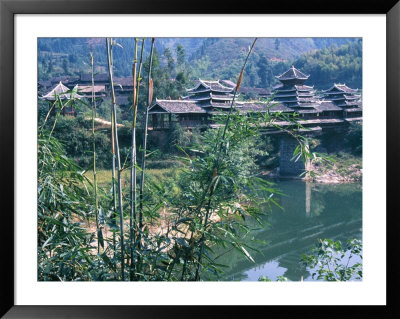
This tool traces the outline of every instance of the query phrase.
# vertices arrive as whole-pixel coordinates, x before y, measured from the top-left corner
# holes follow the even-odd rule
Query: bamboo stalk
[[[137,110],[136,103],[136,87],[137,83],[136,79],[137,57],[137,38],[135,38],[134,57],[134,62],[132,67],[133,87],[133,105],[132,107],[133,111],[132,134],[131,157],[131,162],[130,191],[131,195],[130,202],[130,254],[131,257],[130,262],[130,280],[132,281],[134,278],[134,255],[133,257],[135,237],[134,232],[134,224],[136,224],[136,179],[134,166],[136,165],[136,114]]]
[[[116,162],[115,148],[114,141],[114,115],[112,109],[111,110],[111,134],[112,154],[112,188],[113,200],[113,204],[112,211],[113,209],[112,218],[116,223],[117,215],[117,205],[116,184],[116,174],[115,170]],[[115,258],[116,250],[116,236],[114,231],[113,234],[113,244],[114,256]]]
[[[145,160],[147,144],[148,119],[148,114],[149,108],[151,104],[153,87],[153,82],[151,76],[152,64],[154,44],[155,39],[153,37],[152,40],[150,55],[150,59],[148,75],[148,88],[147,105],[145,115],[145,124],[144,133],[143,146],[142,157],[141,174],[139,194],[139,228],[138,245],[139,251],[141,248],[141,233],[143,226],[143,196],[144,184],[145,164],[146,164]],[[140,262],[138,259],[138,266],[140,266]]]
[[[93,149],[93,171],[94,193],[94,204],[95,208],[96,226],[97,235],[98,239],[97,241],[97,245],[98,255],[100,252],[100,240],[99,236],[102,231],[99,224],[98,207],[98,192],[97,183],[96,160],[96,155],[95,132],[95,126],[94,122],[96,114],[96,106],[94,90],[94,60],[93,53],[90,53],[91,59],[91,73],[92,91],[92,95],[91,99],[92,105],[92,133],[93,141],[92,145]],[[101,236],[102,238],[102,233]]]
[[[131,199],[130,232],[131,257],[130,268],[130,280],[134,280],[134,259],[133,255],[134,251],[134,243],[136,239],[137,218],[136,213],[137,198],[136,194],[137,182],[137,172],[136,168],[137,160],[136,158],[137,152],[136,142],[137,110],[139,91],[141,78],[140,79],[141,71],[143,54],[144,46],[145,39],[142,40],[142,45],[139,66],[139,70],[136,74],[137,64],[137,44],[138,40],[135,38],[135,53],[133,69],[132,71],[133,75],[133,112],[132,135],[132,142],[131,165]]]
[[[205,237],[204,232],[207,227],[210,215],[212,197],[214,193],[215,178],[218,176],[218,172],[220,161],[220,157],[225,140],[226,133],[228,128],[231,116],[233,110],[234,102],[242,81],[245,67],[247,63],[248,59],[257,40],[257,38],[255,38],[249,50],[243,65],[235,87],[234,95],[230,106],[229,113],[227,117],[220,144],[218,150],[216,161],[215,160],[210,186],[206,191],[210,193],[209,196],[206,210],[206,214],[204,222],[202,235],[200,241],[201,244],[195,276],[195,280],[197,281],[200,279],[199,274],[200,266],[202,261],[202,257],[204,250],[204,245]]]
[[[125,278],[125,274],[124,273],[125,269],[124,252],[125,254],[124,241],[124,226],[122,196],[122,189],[121,172],[122,174],[121,166],[120,153],[118,141],[117,113],[116,112],[116,103],[114,87],[113,78],[113,63],[111,59],[112,47],[110,47],[110,40],[112,43],[112,38],[106,38],[107,55],[108,63],[108,67],[110,78],[110,82],[112,98],[112,109],[113,115],[112,120],[114,128],[114,142],[115,150],[113,147],[113,150],[116,155],[116,159],[118,171],[118,190],[119,212],[120,226],[121,248],[121,277],[124,282]]]

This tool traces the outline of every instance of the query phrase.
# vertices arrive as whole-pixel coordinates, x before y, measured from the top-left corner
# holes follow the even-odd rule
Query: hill
[[[344,83],[353,88],[362,88],[362,42],[360,38],[359,40],[345,44],[339,47],[335,45],[324,49],[309,53],[303,55],[295,61],[296,67],[311,75],[308,81],[310,84],[314,84],[316,88],[323,89],[327,89],[334,83]]]
[[[293,62],[298,61],[299,57],[305,54],[312,54],[321,50],[330,50],[326,48],[333,45],[336,47],[348,43],[352,43],[358,39],[352,38],[259,38],[253,52],[246,69],[247,75],[243,82],[245,86],[260,87],[264,88],[271,87],[278,82],[274,77],[280,74],[286,70]],[[193,78],[214,78],[235,80],[240,70],[243,59],[247,51],[253,40],[252,38],[207,38],[199,48],[189,59],[189,65],[191,66]]]
[[[166,65],[169,59],[164,55],[165,49],[169,49],[172,57],[176,59],[176,49],[179,43],[183,47],[188,70],[188,76],[189,80],[201,78],[209,79],[214,78],[234,80],[239,72],[243,58],[252,42],[253,38],[158,38],[155,43],[155,48],[160,56],[160,65]],[[313,52],[333,44],[337,46],[354,40],[350,38],[259,38],[247,68],[248,75],[244,80],[244,85],[256,87],[269,87],[276,83],[274,76],[284,71],[292,62],[303,54]],[[77,75],[89,72],[89,53],[93,51],[97,73],[106,72],[106,55],[104,38],[38,38],[38,68],[39,80],[47,80],[53,76],[68,75]],[[130,38],[115,38],[122,47],[115,47],[114,53],[115,69],[115,76],[130,76],[134,50],[134,40]],[[147,39],[145,49],[145,56],[147,56],[151,43]]]

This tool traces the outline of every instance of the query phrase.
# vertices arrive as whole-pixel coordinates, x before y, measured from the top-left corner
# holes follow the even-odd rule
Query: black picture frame
[[[399,280],[395,272],[395,259],[398,240],[395,236],[395,228],[398,224],[396,195],[397,191],[396,184],[398,177],[400,123],[399,119],[400,99],[400,3],[396,0],[386,1],[338,0],[331,2],[317,0],[307,1],[292,1],[265,3],[249,0],[240,4],[231,4],[206,0],[199,2],[182,1],[142,0],[133,1],[121,0],[51,0],[0,0],[0,142],[2,153],[0,157],[1,177],[3,189],[0,194],[2,199],[1,218],[3,241],[1,253],[1,303],[0,314],[6,318],[121,318],[196,317],[207,317],[250,316],[250,312],[261,310],[263,315],[279,314],[302,316],[309,315],[317,310],[334,316],[351,317],[369,314],[375,317],[393,317],[398,313],[396,288]],[[387,278],[381,278],[387,282],[387,306],[328,306],[311,307],[307,306],[291,306],[287,307],[270,306],[267,311],[260,306],[81,306],[27,306],[15,305],[14,268],[14,178],[15,171],[14,158],[14,14],[40,14],[128,14],[132,13],[137,14],[240,14],[311,14],[385,14],[387,19],[386,39],[387,43],[387,73],[386,166],[387,188],[386,208],[387,230]]]

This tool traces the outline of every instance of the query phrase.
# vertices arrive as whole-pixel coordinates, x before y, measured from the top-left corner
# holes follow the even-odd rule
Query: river
[[[291,281],[298,281],[302,279],[306,281],[312,280],[310,271],[300,264],[302,254],[309,253],[311,248],[315,246],[319,238],[326,238],[344,241],[354,238],[362,239],[362,190],[361,183],[343,184],[316,184],[290,180],[278,182],[277,187],[287,196],[279,196],[279,202],[283,209],[276,207],[268,211],[265,220],[269,225],[261,229],[255,231],[249,236],[267,242],[256,246],[263,254],[251,252],[256,264],[252,263],[235,251],[222,257],[219,262],[229,266],[222,280],[229,281],[257,281],[260,276],[265,276],[274,281],[279,276],[284,276]]]

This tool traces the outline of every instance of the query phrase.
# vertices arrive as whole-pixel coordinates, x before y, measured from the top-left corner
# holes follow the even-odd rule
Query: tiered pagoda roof
[[[309,77],[309,75],[307,75],[295,68],[293,64],[291,67],[291,68],[282,74],[275,77],[283,83],[287,82],[288,81],[294,81],[304,83]]]
[[[218,104],[224,103],[228,104],[232,101],[234,94],[234,86],[230,85],[233,83],[230,81],[207,81],[199,79],[197,85],[191,89],[187,89],[188,96],[184,97],[185,100],[197,101],[202,104],[203,107],[219,107]]]
[[[346,108],[350,108],[359,107],[361,103],[361,97],[358,93],[357,95],[358,89],[352,89],[348,87],[344,84],[335,84],[327,90],[324,90],[323,93],[325,99],[333,102],[338,106]]]
[[[274,97],[275,101],[283,104],[288,107],[295,108],[313,108],[317,100],[315,97],[315,92],[312,86],[304,85],[304,82],[308,79],[309,75],[307,75],[297,69],[292,64],[292,67],[281,75],[276,77],[282,83],[280,86],[276,87],[276,91]]]
[[[277,77],[282,82],[279,86],[275,88],[275,93],[273,97],[273,101],[268,105],[266,103],[247,101],[235,101],[233,108],[241,113],[258,112],[280,112],[291,113],[296,112],[300,114],[308,120],[314,118],[323,121],[329,121],[330,119],[319,118],[319,116],[334,116],[333,113],[339,115],[343,110],[345,118],[350,113],[355,112],[360,113],[362,110],[360,96],[355,94],[359,90],[354,90],[343,84],[336,84],[328,90],[324,91],[325,99],[321,99],[315,96],[315,91],[313,86],[308,86],[303,83],[310,77],[292,66],[289,70]],[[181,100],[160,100],[156,99],[156,103],[149,109],[149,114],[207,114],[211,115],[223,113],[229,109],[234,95],[235,83],[228,81],[209,81],[199,80],[195,87],[186,90],[189,95]],[[357,120],[356,116],[352,116]]]
[[[79,99],[83,97],[82,95],[75,93],[76,94],[71,93],[71,89],[67,87],[60,81],[51,91],[41,97],[41,99],[51,101],[55,101],[56,97],[58,97],[63,100],[64,99],[71,99],[71,95],[72,96]]]

